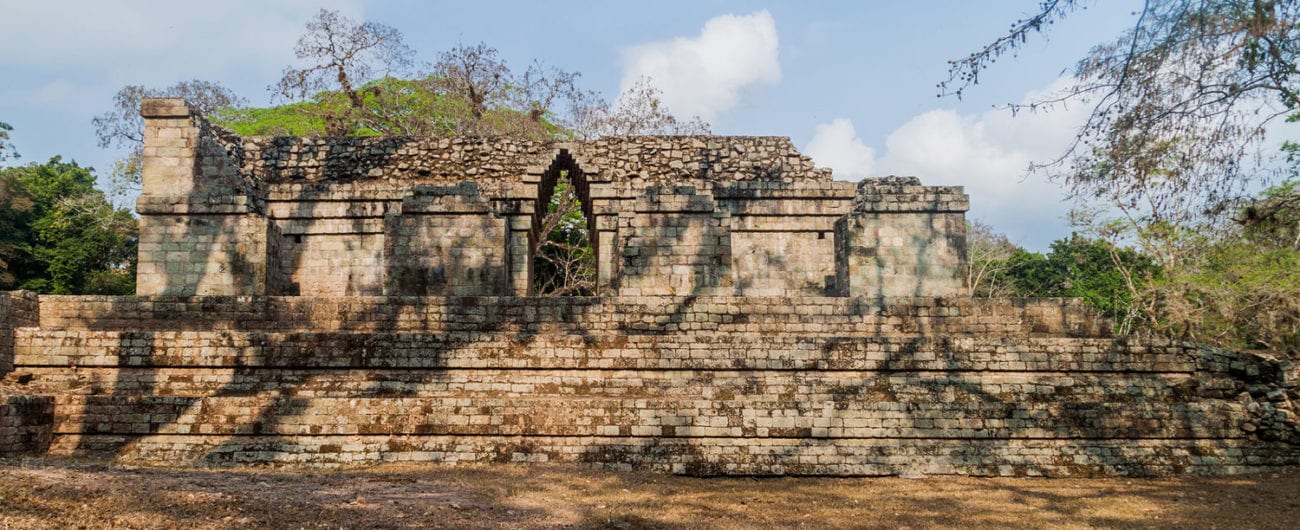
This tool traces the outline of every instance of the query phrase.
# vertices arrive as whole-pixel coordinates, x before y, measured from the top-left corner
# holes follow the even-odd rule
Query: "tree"
[[[322,92],[305,101],[264,108],[223,109],[213,116],[214,123],[227,127],[242,135],[275,135],[308,136],[329,134],[351,136],[393,135],[406,136],[442,136],[477,133],[485,135],[537,140],[559,139],[571,136],[566,129],[550,121],[552,116],[547,112],[534,121],[527,112],[509,106],[488,109],[481,120],[474,120],[465,99],[457,95],[446,93],[428,78],[404,79],[386,77],[366,83],[361,89],[363,93],[361,110],[352,110],[350,101],[337,92]],[[352,115],[346,123],[336,121],[330,131],[328,116]]]
[[[1255,154],[1268,123],[1295,110],[1299,104],[1300,1],[1288,0],[1147,0],[1133,28],[1114,41],[1094,47],[1075,67],[1073,85],[1061,93],[1017,108],[1040,111],[1066,102],[1087,104],[1092,110],[1069,149],[1058,159],[1036,165],[1062,179],[1078,197],[1116,207],[1136,229],[1150,227],[1154,254],[1168,264],[1177,258],[1168,254],[1180,231],[1189,230],[1206,214],[1215,214],[1250,187],[1261,175]],[[1030,37],[1082,7],[1080,0],[1050,0],[1042,2],[1038,14],[1015,23],[1007,34],[962,60],[952,62],[949,79],[941,85],[941,92],[958,95],[979,81],[979,76],[997,57],[1017,51]]]
[[[88,168],[55,157],[44,164],[32,164],[0,170],[0,187],[6,192],[1,200],[7,208],[0,212],[0,258],[5,264],[0,279],[0,288],[17,288],[56,294],[129,294],[134,291],[134,274],[136,235],[136,221],[127,209],[114,209],[102,192],[94,188],[95,178]]]
[[[512,76],[508,67],[500,60],[496,49],[488,47],[483,43],[472,46],[458,45],[450,50],[440,53],[438,60],[433,66],[432,79],[448,93],[458,95],[467,102],[471,119],[469,123],[476,123],[484,118],[489,108],[502,105],[508,100],[512,87]]]
[[[1197,250],[1163,281],[1155,283],[1144,295],[1160,308],[1156,327],[1171,335],[1233,347],[1270,349],[1276,351],[1300,351],[1300,182],[1293,180],[1268,189],[1235,207],[1234,223],[1218,231],[1190,238]]]
[[[34,262],[29,249],[30,230],[34,215],[35,203],[16,173],[8,170],[0,170],[0,290],[9,290],[15,287],[22,272],[34,269]]]
[[[524,111],[532,123],[544,122],[548,116],[559,116],[557,106],[567,102],[568,107],[565,118],[558,120],[562,126],[573,129],[577,126],[575,119],[577,112],[599,99],[599,95],[593,91],[582,89],[578,84],[581,74],[546,65],[536,60],[515,83],[518,88],[515,93],[516,102],[514,107]]]
[[[499,52],[483,43],[471,46],[460,45],[439,54],[428,73],[406,79],[415,53],[402,42],[401,34],[393,28],[372,22],[357,23],[331,11],[323,10],[309,23],[295,50],[297,57],[310,63],[304,68],[287,67],[280,82],[271,90],[292,104],[268,112],[264,109],[227,113],[220,118],[238,131],[288,131],[293,134],[314,133],[319,125],[325,135],[490,135],[542,140],[568,137],[567,129],[557,125],[553,105],[590,96],[576,86],[579,74],[536,64],[517,77],[499,56]]]
[[[534,253],[534,289],[537,294],[553,296],[590,296],[596,293],[596,266],[594,252],[590,238],[591,234],[572,185],[564,181],[567,172],[562,172],[561,181],[557,183],[547,207],[547,214],[544,218],[540,232],[547,236],[538,243]]]
[[[1263,348],[1295,356],[1300,350],[1300,271],[1300,251],[1284,247],[1268,248],[1239,237],[1226,237],[1207,242],[1194,261],[1153,285],[1142,295],[1159,309],[1153,327],[1159,332],[1182,339],[1211,343],[1234,348]]]
[[[642,134],[707,134],[708,126],[697,118],[680,122],[661,104],[658,91],[644,78],[611,105],[579,85],[580,74],[535,62],[520,74],[510,68],[498,51],[485,43],[458,45],[439,54],[426,73],[407,78],[415,53],[405,44],[399,31],[375,22],[356,23],[334,11],[322,10],[307,25],[307,31],[298,41],[294,53],[307,66],[286,68],[280,82],[270,89],[289,104],[267,109],[247,109],[224,112],[216,118],[241,134],[412,135],[477,135],[539,140]]]
[[[1139,328],[1149,321],[1150,312],[1140,304],[1142,290],[1151,282],[1162,275],[1162,270],[1151,258],[1133,250],[1116,247],[1108,242],[1074,234],[1069,238],[1053,242],[1047,255],[1017,249],[1005,264],[1005,274],[1017,296],[1042,297],[1078,297],[1114,321],[1118,330],[1124,333]]]
[[[967,248],[968,258],[966,268],[967,283],[974,297],[1002,297],[1011,296],[1014,286],[1006,276],[1010,259],[1021,249],[1010,241],[1004,234],[996,232],[992,226],[979,220],[974,220],[968,224],[967,237]]]
[[[212,116],[213,122],[231,129],[238,134],[256,136],[315,136],[329,134],[353,136],[393,135],[444,136],[455,133],[455,116],[462,114],[463,104],[430,89],[426,82],[385,77],[367,83],[361,87],[363,105],[360,111],[351,110],[351,100],[336,91],[321,92],[308,100],[263,108],[224,108]],[[335,122],[333,131],[327,131],[327,117],[349,114],[353,117],[342,130],[343,122]]]
[[[159,89],[129,84],[115,94],[113,109],[92,119],[101,148],[128,148],[128,154],[114,163],[114,167],[110,174],[110,193],[118,199],[133,190],[140,190],[144,131],[144,120],[140,114],[141,100],[148,98],[183,98],[192,110],[205,114],[214,113],[220,109],[238,108],[247,102],[219,83],[199,80],[181,81],[169,87]]]
[[[344,136],[355,127],[354,122],[365,108],[365,94],[378,92],[378,87],[364,85],[369,81],[399,73],[411,65],[412,50],[404,43],[400,32],[392,27],[372,22],[357,23],[335,11],[322,9],[306,26],[307,32],[300,37],[294,49],[295,57],[309,64],[300,68],[288,67],[284,70],[281,80],[270,89],[278,96],[290,101],[299,100],[327,91],[337,94],[346,99],[347,105],[321,107],[338,111],[322,115],[327,135]]]
[[[1121,274],[1135,305],[1143,310],[1145,325],[1163,333],[1232,346],[1276,346],[1294,343],[1297,310],[1292,302],[1300,274],[1294,256],[1296,201],[1293,187],[1282,186],[1259,198],[1242,200],[1249,190],[1280,175],[1261,150],[1266,126],[1284,116],[1289,121],[1300,120],[1300,55],[1300,2],[1293,0],[1146,0],[1132,28],[1113,41],[1096,46],[1075,66],[1072,85],[1059,93],[1013,110],[1045,111],[1066,103],[1087,105],[1091,112],[1069,147],[1058,159],[1038,162],[1030,169],[1044,171],[1065,183],[1079,203],[1072,217],[1103,242],[1118,272],[1132,271],[1124,262],[1125,245],[1135,245],[1139,253],[1154,259],[1162,275],[1150,282],[1129,274]],[[1035,34],[1082,9],[1082,0],[1045,0],[1036,14],[1013,24],[1006,35],[951,65],[949,79],[940,85],[941,93],[959,95],[979,82],[979,75],[1001,56],[1015,53]],[[1300,146],[1290,140],[1285,145],[1293,175],[1300,171]]]
[[[696,116],[684,121],[674,116],[662,102],[661,93],[648,78],[642,77],[622,94],[613,106],[600,100],[579,111],[578,130],[585,139],[606,136],[655,135],[710,135],[710,125]]]
[[[1289,180],[1279,185],[1265,190],[1260,197],[1245,201],[1234,220],[1240,227],[1246,240],[1265,248],[1288,248],[1300,252],[1300,180]]]
[[[10,157],[18,158],[17,154],[14,150],[12,143],[10,141],[10,133],[13,129],[11,125],[0,120],[0,163]]]
[[[440,54],[425,80],[443,94],[464,101],[466,114],[458,118],[457,134],[498,135],[530,139],[552,139],[572,136],[577,124],[574,118],[577,110],[585,107],[598,98],[594,93],[580,88],[577,83],[582,75],[534,61],[522,74],[517,74],[500,58],[497,50],[481,43],[471,46],[459,45]],[[559,108],[567,103],[568,109]]]

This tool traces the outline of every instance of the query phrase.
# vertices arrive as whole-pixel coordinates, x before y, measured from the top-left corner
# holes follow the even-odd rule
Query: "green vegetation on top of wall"
[[[488,108],[477,117],[464,97],[441,90],[438,78],[404,79],[386,77],[366,83],[359,89],[361,108],[355,108],[351,99],[338,90],[323,91],[306,100],[268,107],[229,107],[217,110],[209,116],[210,120],[243,136],[318,136],[327,135],[360,136],[392,135],[445,136],[460,134],[478,134],[492,136],[519,136],[535,139],[558,139],[571,137],[569,131],[551,122],[548,114],[531,115],[523,110],[504,106]]]

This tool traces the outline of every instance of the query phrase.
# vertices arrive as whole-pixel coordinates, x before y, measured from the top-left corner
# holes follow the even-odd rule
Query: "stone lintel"
[[[179,98],[149,98],[141,100],[141,116],[147,119],[183,118],[191,116],[191,110],[183,99]]]

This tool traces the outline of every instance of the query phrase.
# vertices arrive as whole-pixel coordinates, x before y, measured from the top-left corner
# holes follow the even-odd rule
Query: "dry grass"
[[[500,466],[470,469],[449,469],[387,466],[340,471],[244,469],[228,470],[141,468],[63,460],[0,461],[0,528],[416,528],[437,527],[508,528],[741,528],[844,527],[1083,528],[1087,527],[1294,528],[1300,518],[1300,471],[1226,478],[1108,479],[846,478],[708,479],[599,471],[560,466]]]

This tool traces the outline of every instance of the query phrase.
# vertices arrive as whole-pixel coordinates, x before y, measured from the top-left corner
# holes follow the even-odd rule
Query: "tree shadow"
[[[627,237],[617,289],[659,289],[643,297],[527,298],[455,295],[457,286],[485,282],[505,289],[511,282],[447,272],[474,269],[453,251],[430,262],[391,263],[389,296],[131,298],[109,299],[108,318],[90,327],[149,330],[117,334],[114,394],[85,399],[77,452],[130,452],[146,438],[157,440],[160,453],[211,465],[308,459],[323,465],[453,451],[435,436],[463,439],[469,461],[573,460],[587,464],[692,474],[893,475],[968,473],[997,475],[1136,474],[1195,469],[1222,452],[1162,447],[1208,436],[1206,425],[1234,434],[1235,405],[1199,409],[1170,401],[1180,389],[1161,387],[1167,368],[1135,376],[1136,367],[1163,352],[1125,350],[1120,342],[1082,338],[1033,342],[1032,337],[1076,326],[1068,311],[1030,315],[1030,306],[981,305],[928,298],[917,282],[907,297],[769,297],[729,296],[750,286],[736,280],[727,217],[700,187],[651,186],[639,207],[649,218]],[[467,247],[495,225],[472,194],[430,188],[424,199],[460,197],[440,205],[479,217],[464,233],[442,234],[446,248]],[[189,366],[228,370],[186,397],[161,384]],[[542,189],[566,170],[576,186],[587,177],[563,149],[542,178]],[[518,385],[527,390],[470,390],[462,371],[498,370],[479,386]],[[643,381],[601,386],[617,367],[641,370]],[[560,382],[538,383],[533,373],[579,370]],[[1080,374],[1091,372],[1117,378],[1113,387]],[[315,199],[296,215],[317,218]],[[468,417],[487,417],[487,423],[452,423]],[[208,426],[210,432],[181,431],[189,425]],[[1022,321],[1006,323],[1001,318],[1018,311]],[[192,445],[167,448],[169,437]],[[583,215],[595,216],[588,196]],[[637,270],[651,271],[640,285]],[[1294,451],[1278,461],[1296,462]],[[540,191],[538,210],[550,192]]]

